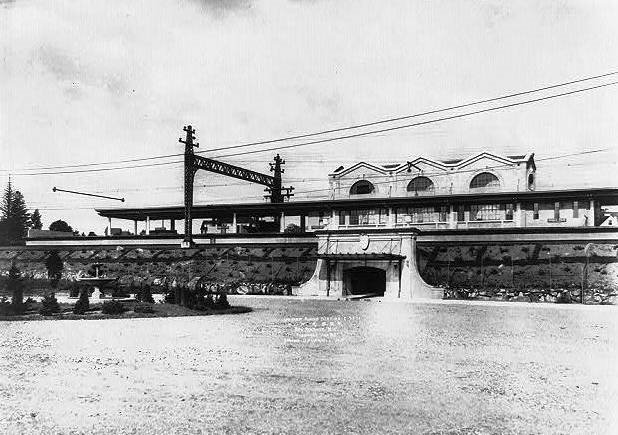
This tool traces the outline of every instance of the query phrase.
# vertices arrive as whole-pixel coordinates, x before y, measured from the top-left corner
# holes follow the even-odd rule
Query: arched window
[[[423,176],[420,176],[415,178],[410,181],[407,187],[407,192],[414,192],[421,195],[426,194],[432,194],[434,191],[434,185],[432,181],[428,178]]]
[[[353,184],[351,188],[350,189],[350,194],[354,195],[369,194],[373,192],[374,192],[374,185],[368,181],[364,180],[360,180]]]
[[[500,185],[499,179],[495,175],[488,172],[484,172],[475,176],[472,180],[470,184],[470,189],[475,189],[490,190],[499,189]]]

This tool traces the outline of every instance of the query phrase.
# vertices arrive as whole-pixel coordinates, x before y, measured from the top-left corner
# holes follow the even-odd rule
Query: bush
[[[45,295],[41,303],[41,307],[39,313],[45,316],[49,316],[55,313],[60,313],[60,307],[54,293],[50,293]]]
[[[151,290],[150,286],[147,285],[141,288],[140,288],[136,294],[136,299],[141,302],[152,303],[154,303],[154,301]]]
[[[15,315],[15,307],[11,304],[6,296],[2,296],[0,299],[0,315],[6,316]]]
[[[88,291],[87,289],[83,289],[80,294],[80,296],[73,309],[73,313],[76,314],[85,314],[85,313],[89,308],[89,302]]]
[[[213,297],[211,293],[210,293],[205,296],[201,295],[197,296],[196,302],[194,308],[197,310],[202,311],[206,311],[214,308],[215,307],[215,303]]]
[[[33,308],[36,303],[36,302],[33,298],[29,297],[24,301],[24,307],[25,311],[30,310]]]
[[[122,303],[118,301],[114,300],[110,301],[107,301],[103,303],[102,308],[102,313],[105,314],[110,314],[112,315],[125,313],[126,309]]]
[[[146,303],[139,303],[134,306],[133,311],[136,313],[153,313],[155,312],[154,308],[150,305]]]
[[[63,262],[58,253],[59,252],[55,250],[51,251],[49,255],[45,261],[45,264],[52,288],[56,289],[60,280],[62,276],[62,272],[64,268]]]
[[[227,294],[225,293],[220,293],[216,299],[214,306],[215,309],[225,309],[230,308],[230,305],[227,299]]]

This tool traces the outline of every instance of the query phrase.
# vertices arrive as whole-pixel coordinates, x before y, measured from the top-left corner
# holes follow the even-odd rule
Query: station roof
[[[228,219],[236,212],[237,217],[256,216],[275,216],[281,213],[291,216],[305,215],[310,213],[325,212],[333,210],[362,208],[432,206],[454,204],[479,204],[495,202],[580,200],[586,198],[598,200],[601,205],[618,205],[618,188],[589,188],[585,189],[573,189],[515,192],[476,193],[450,195],[415,196],[403,197],[373,197],[331,200],[327,199],[320,199],[274,203],[261,202],[257,203],[238,203],[194,205],[192,209],[192,215],[193,219],[216,218]],[[151,219],[174,219],[179,220],[184,218],[184,207],[181,205],[168,207],[95,209],[103,217],[143,221],[147,216]]]

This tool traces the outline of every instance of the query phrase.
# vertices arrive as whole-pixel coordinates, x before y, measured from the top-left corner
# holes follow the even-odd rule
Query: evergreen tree
[[[28,229],[30,226],[30,214],[27,209],[23,195],[19,191],[15,191],[14,204],[13,214],[13,218],[15,222],[15,234],[18,235],[18,240],[22,240],[26,238]]]
[[[31,216],[30,220],[31,228],[36,229],[42,229],[41,215],[38,209],[35,209]]]
[[[30,221],[30,216],[27,210],[23,195],[18,191],[14,191],[10,179],[0,202],[0,242],[10,244],[22,241],[26,236]]]

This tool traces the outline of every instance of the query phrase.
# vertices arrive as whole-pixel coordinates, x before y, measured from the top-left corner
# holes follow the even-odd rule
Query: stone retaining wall
[[[101,271],[108,276],[118,278],[120,286],[138,286],[144,284],[166,287],[173,285],[187,285],[199,278],[216,283],[269,283],[273,282],[295,285],[307,280],[315,270],[315,248],[304,246],[282,247],[219,247],[210,246],[192,249],[148,248],[123,247],[80,249],[56,249],[64,264],[63,279],[64,285],[80,276],[86,275],[94,263],[102,264]],[[47,286],[47,272],[44,261],[52,251],[51,249],[0,248],[0,291],[4,291],[2,277],[7,276],[10,265],[14,262],[21,271],[26,285],[30,287]],[[273,286],[261,286],[268,289]]]
[[[468,298],[559,302],[580,301],[582,289],[585,303],[615,303],[618,292],[618,244],[614,243],[542,243],[480,244],[447,244],[417,244],[419,271],[428,284],[444,287],[446,298]]]

